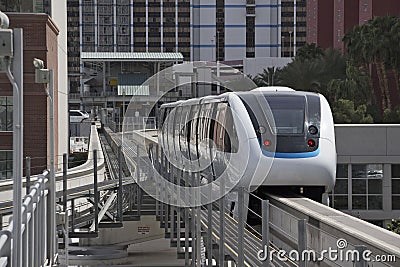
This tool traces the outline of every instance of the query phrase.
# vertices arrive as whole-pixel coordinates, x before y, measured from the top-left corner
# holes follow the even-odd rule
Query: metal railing
[[[30,193],[24,197],[22,208],[22,241],[22,266],[44,266],[50,257],[54,257],[56,255],[50,255],[48,242],[51,231],[48,216],[51,215],[47,212],[49,203],[47,185],[49,177],[49,171],[45,170],[42,174],[39,175],[38,179],[32,187],[31,185]],[[13,230],[12,217],[9,225],[6,230],[0,231],[0,267],[7,266],[11,266],[12,247],[14,228]]]

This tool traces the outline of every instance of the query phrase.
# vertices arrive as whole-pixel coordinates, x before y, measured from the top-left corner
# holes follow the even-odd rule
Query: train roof
[[[291,88],[282,86],[273,86],[269,87],[262,87],[256,88],[250,91],[236,92],[229,92],[219,95],[206,96],[198,98],[195,98],[187,100],[181,100],[176,102],[163,104],[161,107],[174,107],[179,105],[182,106],[192,105],[202,103],[222,102],[228,100],[230,95],[235,95],[242,96],[253,94],[258,94],[260,93],[264,95],[269,95],[274,96],[272,95],[289,96],[294,94],[297,95],[305,95],[303,96],[312,95],[318,95],[318,93],[302,91],[297,91]]]

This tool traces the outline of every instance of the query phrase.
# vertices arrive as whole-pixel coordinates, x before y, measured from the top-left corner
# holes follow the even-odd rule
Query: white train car
[[[246,92],[233,92],[161,105],[161,124],[159,128],[159,142],[171,163],[201,171],[204,180],[210,182],[217,179],[224,173],[232,182],[246,186],[249,190],[274,188],[295,190],[309,197],[327,204],[329,200],[326,194],[334,188],[336,169],[336,155],[333,117],[328,103],[322,95],[316,93],[295,91],[286,87],[264,87]]]

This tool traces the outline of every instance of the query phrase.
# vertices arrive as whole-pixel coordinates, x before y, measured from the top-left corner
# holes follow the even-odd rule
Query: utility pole
[[[22,262],[22,200],[23,152],[23,33],[22,29],[17,29],[13,30],[9,29],[9,20],[7,15],[0,11],[0,38],[2,41],[2,45],[0,48],[0,71],[6,74],[13,88],[13,215],[12,222],[13,226],[12,245],[12,266],[21,266]]]

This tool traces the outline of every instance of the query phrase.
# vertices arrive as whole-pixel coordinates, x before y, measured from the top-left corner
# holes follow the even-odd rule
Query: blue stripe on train
[[[314,151],[310,152],[289,153],[275,152],[270,152],[263,149],[262,150],[263,155],[268,157],[283,158],[309,158],[318,156],[320,152],[320,147],[318,147],[318,149]]]

